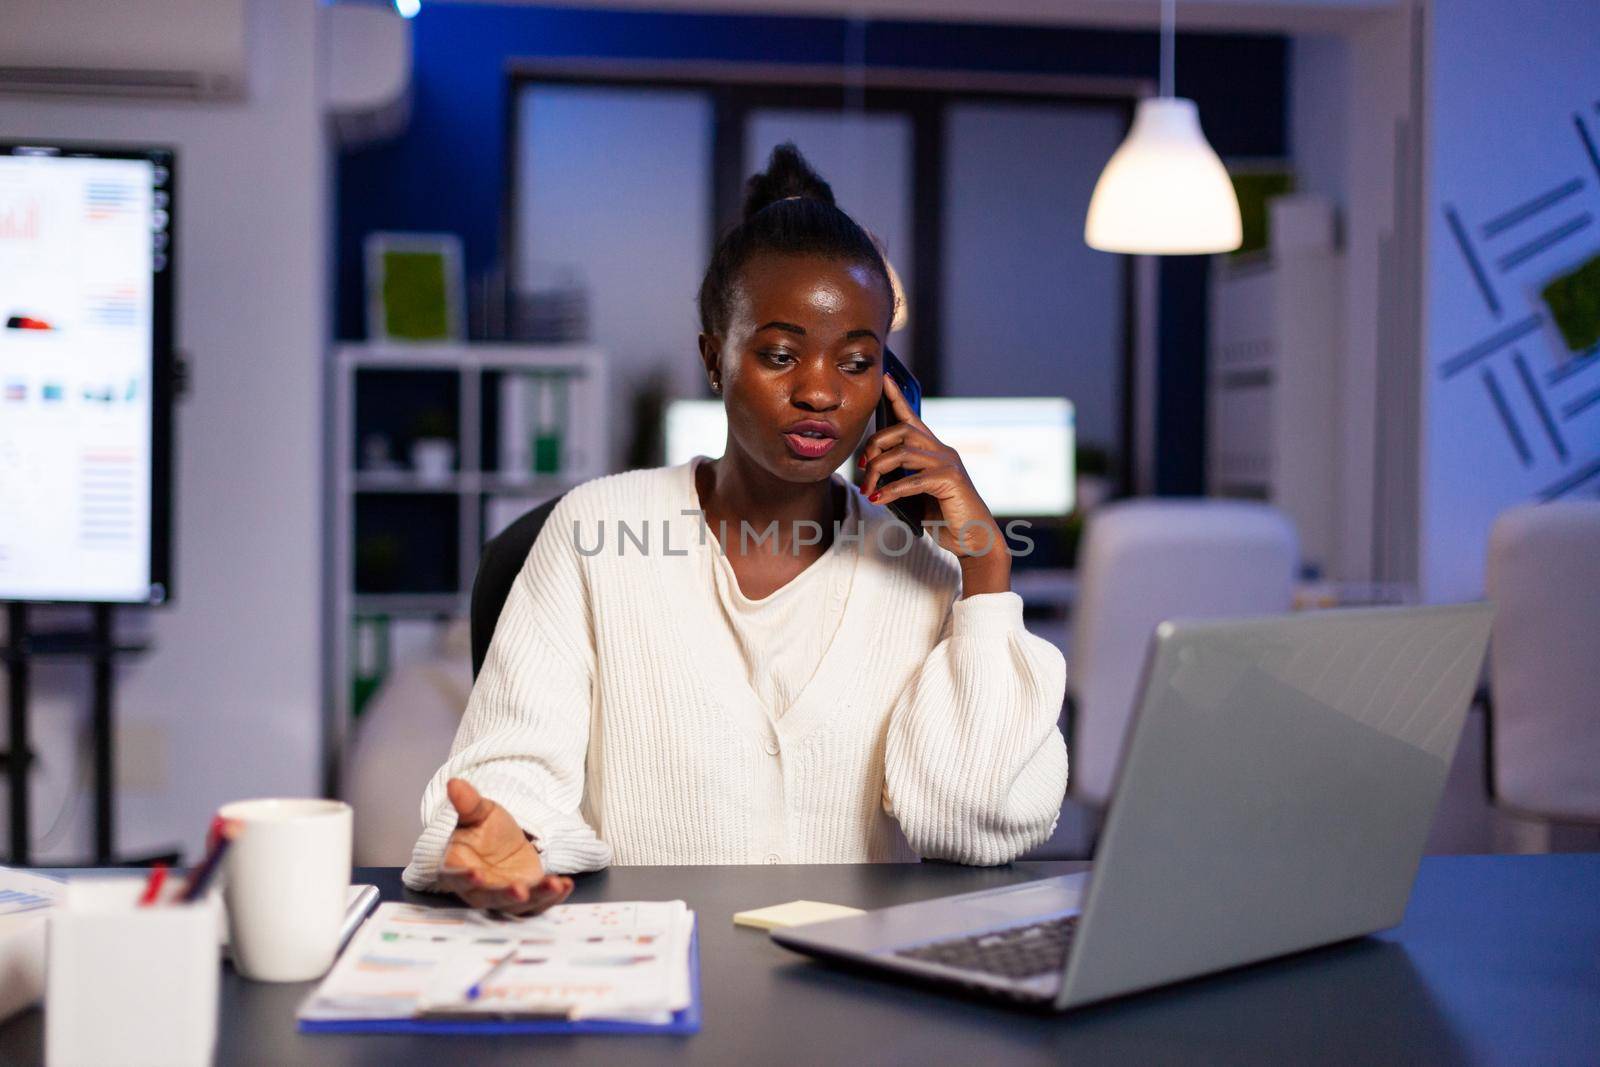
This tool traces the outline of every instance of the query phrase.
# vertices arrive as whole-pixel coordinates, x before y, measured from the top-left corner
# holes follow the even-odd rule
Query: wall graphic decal
[[[1600,492],[1600,449],[1590,446],[1577,455],[1571,441],[1600,442],[1600,227],[1595,227],[1595,210],[1583,207],[1579,194],[1600,187],[1600,102],[1591,113],[1572,112],[1572,163],[1577,173],[1478,220],[1466,219],[1454,203],[1441,203],[1442,218],[1494,327],[1473,343],[1450,354],[1436,365],[1439,379],[1467,389],[1465,371],[1477,368],[1477,386],[1485,391],[1498,425],[1494,429],[1524,469],[1540,469],[1545,480],[1531,488],[1531,496],[1546,500]],[[1522,404],[1512,404],[1506,386],[1509,378],[1520,386]]]

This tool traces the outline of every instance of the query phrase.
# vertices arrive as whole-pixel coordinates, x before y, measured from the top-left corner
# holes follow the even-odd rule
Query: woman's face
[[[731,442],[767,471],[789,482],[823,481],[847,459],[861,439],[882,391],[883,346],[892,314],[892,294],[870,267],[812,256],[769,255],[753,258],[743,269],[734,287],[725,337],[700,336],[701,355],[710,374],[721,379]]]

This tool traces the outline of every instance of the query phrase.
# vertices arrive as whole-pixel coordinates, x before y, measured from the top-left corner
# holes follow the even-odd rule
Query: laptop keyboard
[[[1078,922],[1078,914],[896,950],[896,955],[959,969],[971,970],[1016,979],[1023,979],[1061,969]]]

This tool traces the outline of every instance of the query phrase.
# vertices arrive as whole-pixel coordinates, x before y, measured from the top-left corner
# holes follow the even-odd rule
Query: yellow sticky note
[[[865,914],[862,909],[808,900],[798,900],[782,904],[736,913],[733,919],[734,924],[766,930],[794,926]]]

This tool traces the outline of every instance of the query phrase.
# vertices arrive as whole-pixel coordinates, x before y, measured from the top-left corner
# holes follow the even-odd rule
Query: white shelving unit
[[[1297,525],[1303,561],[1328,572],[1336,548],[1339,366],[1343,357],[1344,259],[1334,245],[1332,207],[1317,197],[1284,197],[1272,203],[1273,246],[1270,252],[1212,260],[1208,392],[1208,484],[1210,495],[1266,500],[1282,508]]]
[[[486,517],[499,500],[519,513],[605,472],[607,360],[602,350],[587,344],[520,344],[484,342],[447,344],[346,344],[334,349],[330,498],[330,581],[329,614],[331,710],[327,736],[330,779],[337,773],[354,709],[356,627],[359,619],[445,619],[466,614],[481,545],[493,534]],[[420,371],[455,376],[456,469],[441,477],[426,477],[411,469],[364,470],[359,467],[357,388],[364,375]],[[426,495],[455,497],[455,589],[359,593],[356,582],[355,541],[358,500],[371,494],[411,499]],[[543,473],[499,469],[499,456],[484,456],[484,419],[486,380],[505,382],[509,376],[564,382],[559,469]],[[500,433],[506,433],[506,413],[502,411]]]

